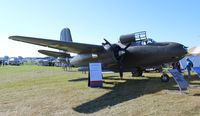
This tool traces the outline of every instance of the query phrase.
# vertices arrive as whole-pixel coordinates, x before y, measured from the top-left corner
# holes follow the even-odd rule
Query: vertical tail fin
[[[60,41],[68,42],[72,42],[72,40],[71,33],[69,28],[66,28],[62,29],[62,30],[60,34]]]

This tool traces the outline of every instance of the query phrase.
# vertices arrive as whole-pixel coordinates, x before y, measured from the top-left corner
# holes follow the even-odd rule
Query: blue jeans
[[[188,78],[191,78],[191,70],[187,69],[188,73]]]

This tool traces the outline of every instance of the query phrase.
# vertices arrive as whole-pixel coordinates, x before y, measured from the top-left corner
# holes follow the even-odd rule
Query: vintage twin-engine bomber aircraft
[[[57,49],[62,50],[73,53],[77,53],[77,55],[70,60],[70,64],[79,67],[88,67],[89,63],[98,62],[102,63],[103,69],[121,73],[120,74],[120,77],[123,78],[123,72],[136,72],[140,75],[142,75],[142,71],[146,68],[150,67],[159,66],[165,63],[175,62],[180,60],[182,58],[187,54],[187,48],[183,45],[178,43],[172,42],[156,42],[151,39],[146,37],[146,31],[141,31],[143,32],[138,32],[126,35],[121,35],[118,43],[111,44],[108,40],[104,39],[105,42],[101,45],[97,45],[81,43],[71,42],[67,42],[49,39],[45,39],[32,37],[18,36],[10,36],[9,39],[43,46]]]

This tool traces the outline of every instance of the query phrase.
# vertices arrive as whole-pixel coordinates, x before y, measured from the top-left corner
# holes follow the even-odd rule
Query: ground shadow
[[[80,78],[68,80],[70,82],[76,82],[83,81],[87,81],[89,79],[86,77],[82,77]],[[104,75],[103,80],[105,79],[114,80],[119,80],[121,79],[117,76],[111,76],[113,75],[109,76],[105,76]]]
[[[109,76],[103,76],[103,79],[115,80],[119,80],[121,78],[118,76],[111,75]]]
[[[200,94],[198,93],[196,94],[192,95],[194,96],[200,96]]]
[[[103,87],[105,88],[102,89],[111,89],[111,92],[105,94],[95,99],[88,102],[82,104],[74,108],[73,109],[78,112],[83,113],[93,113],[98,111],[104,108],[111,106],[133,99],[137,98],[146,94],[149,94],[158,92],[164,89],[177,90],[179,89],[173,85],[177,84],[173,81],[169,83],[161,83],[159,78],[151,77],[147,77],[147,79],[136,79],[138,80],[132,79],[127,79],[126,82],[116,84],[114,87],[110,88]],[[112,82],[111,84],[113,84]]]
[[[87,81],[89,79],[84,77],[83,77],[81,78],[80,78],[68,80],[70,82],[76,82],[83,81]]]
[[[192,75],[191,78],[189,78],[186,76],[184,76],[186,80],[187,81],[192,85],[200,85],[200,83],[198,82],[193,82],[196,81],[200,81],[200,77],[199,79],[198,75],[194,74],[196,75]]]

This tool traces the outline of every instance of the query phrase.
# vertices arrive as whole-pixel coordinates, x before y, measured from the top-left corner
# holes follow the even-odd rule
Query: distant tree
[[[18,56],[18,59],[22,60],[24,58],[22,56]]]
[[[4,56],[4,60],[9,60],[9,56]]]

